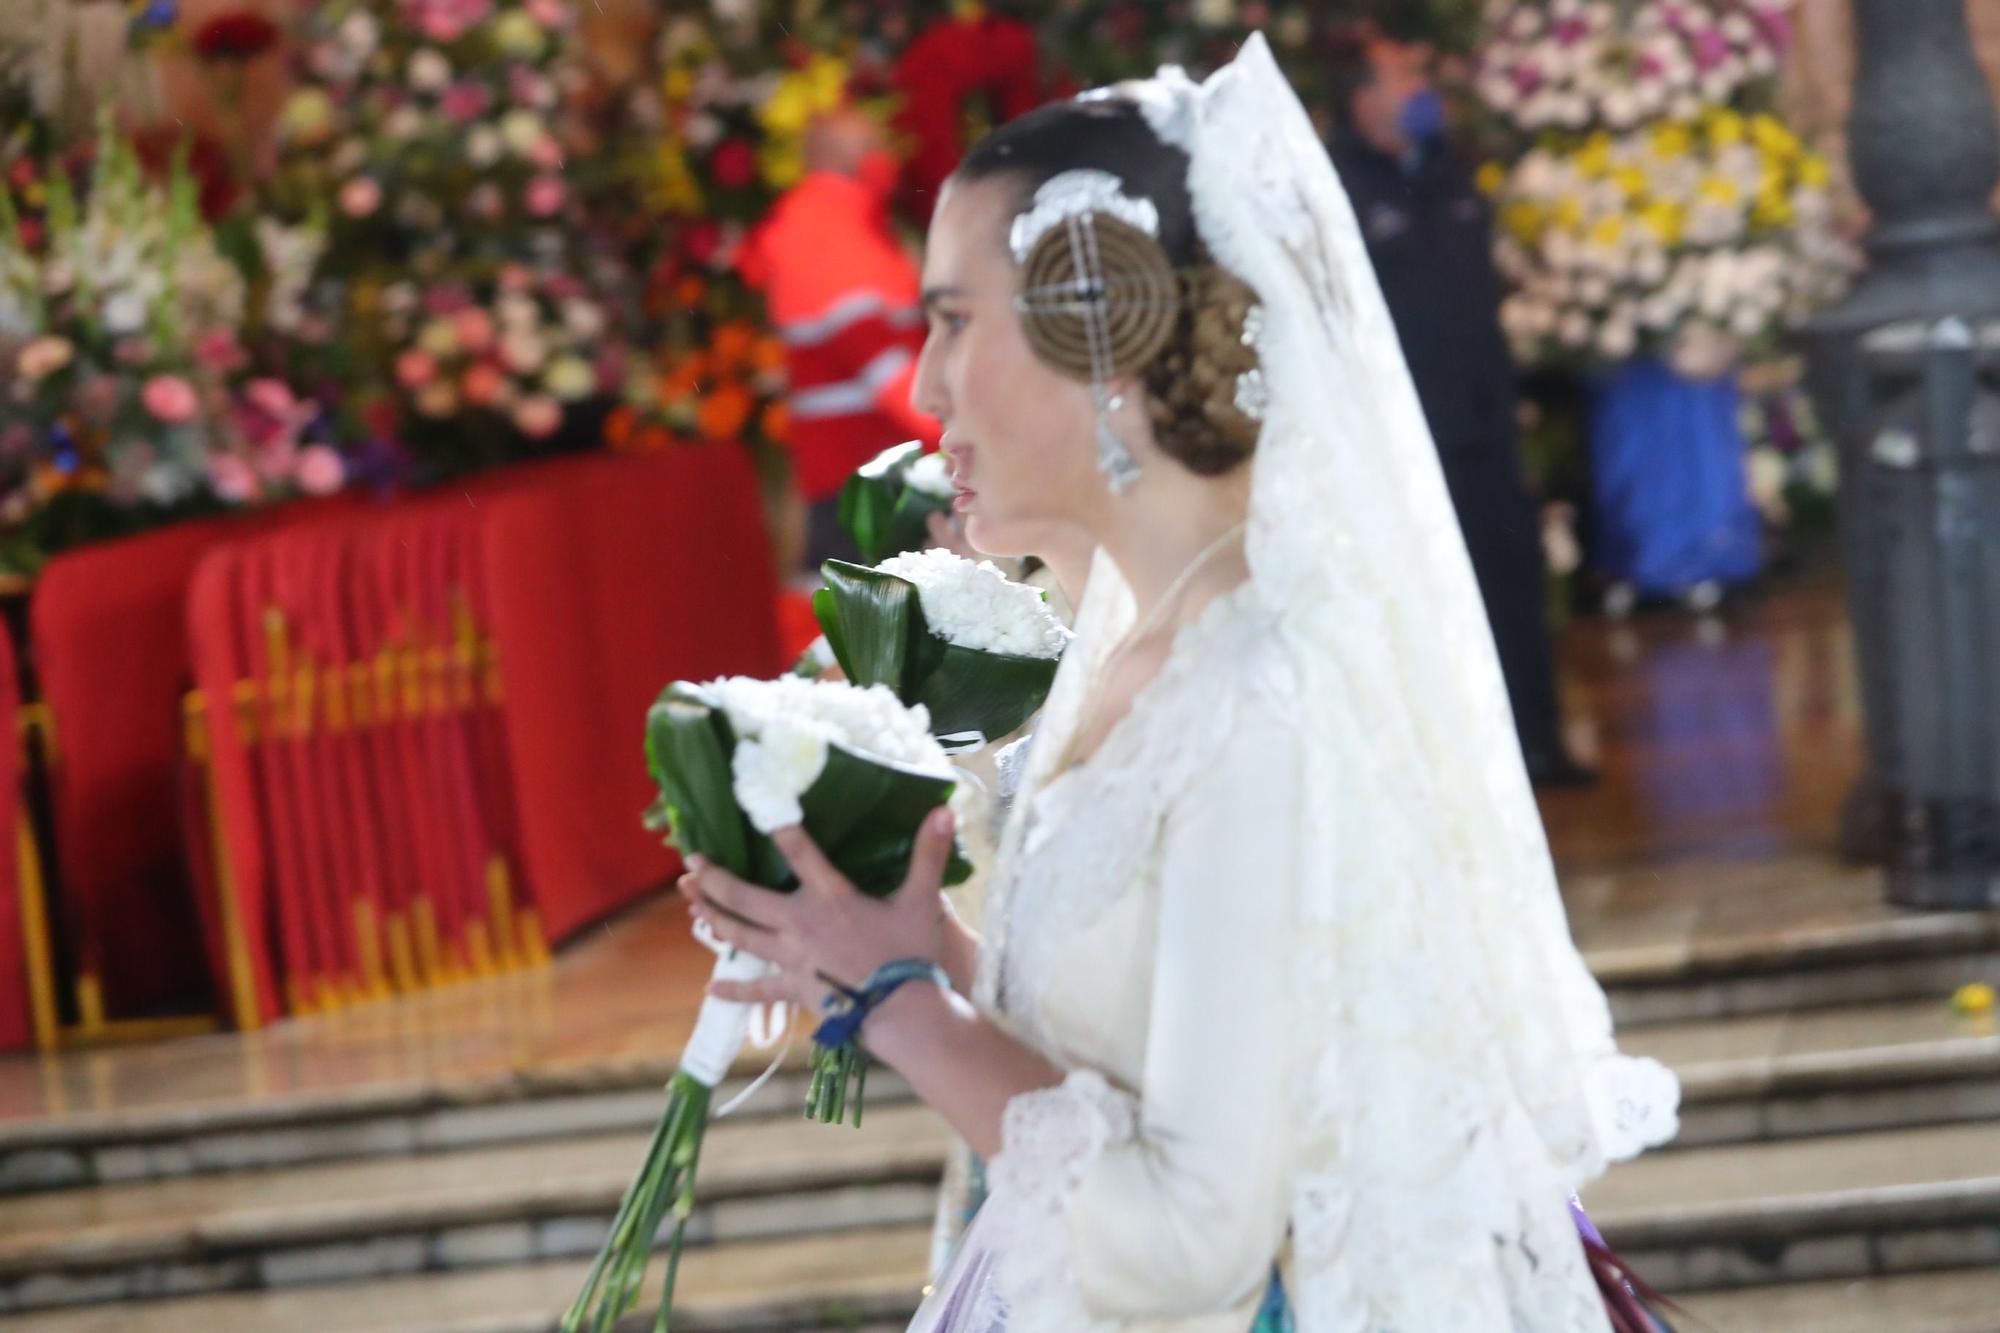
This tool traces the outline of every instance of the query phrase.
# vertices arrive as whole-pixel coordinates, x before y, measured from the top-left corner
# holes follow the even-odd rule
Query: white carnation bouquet
[[[890,557],[871,568],[830,560],[823,568],[824,587],[814,597],[814,609],[832,654],[849,681],[888,687],[897,698],[926,712],[935,733],[956,748],[1012,734],[1042,705],[1071,636],[1038,590],[1007,578],[992,562],[975,562],[940,548]]]
[[[645,754],[661,796],[647,817],[686,855],[699,855],[741,879],[777,891],[794,891],[799,882],[769,834],[799,823],[849,882],[863,893],[885,897],[903,882],[923,820],[955,795],[955,774],[921,707],[905,707],[889,689],[787,677],[769,681],[740,678],[669,685],[648,713]],[[636,1303],[655,1237],[670,1211],[675,1218],[658,1328],[669,1313],[712,1095],[745,1043],[754,1014],[749,1004],[705,999],[646,1158],[622,1202],[613,1227],[563,1325],[564,1333],[608,1330]],[[866,1059],[851,1042],[833,1049],[815,1047],[807,1116],[829,1123],[862,1119]],[[717,980],[754,980],[770,970],[763,961],[734,950],[718,959]],[[972,868],[954,848],[943,883],[962,884]]]
[[[924,451],[921,442],[912,441],[889,448],[861,467],[846,483],[837,502],[839,523],[868,562],[875,562],[900,552],[915,550],[929,542],[928,521],[931,515],[948,511],[955,493],[943,454]]]

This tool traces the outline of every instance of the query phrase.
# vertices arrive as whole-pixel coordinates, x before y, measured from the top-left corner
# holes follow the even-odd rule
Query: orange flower
[[[703,400],[698,411],[697,427],[703,438],[716,441],[733,439],[741,434],[755,406],[754,397],[740,384],[729,383],[719,386]]]
[[[785,370],[787,354],[785,344],[775,337],[766,336],[758,340],[751,354],[752,364],[758,372],[779,372]]]
[[[605,424],[605,441],[613,451],[624,451],[631,442],[636,423],[636,414],[629,405],[621,405],[610,414]]]
[[[761,418],[762,433],[772,442],[781,444],[789,442],[791,431],[791,416],[788,405],[782,402],[775,402],[766,407]]]
[[[734,369],[748,358],[754,347],[756,340],[755,331],[746,323],[735,321],[722,326],[717,330],[712,343],[712,352],[720,366],[727,369]]]
[[[665,427],[655,424],[650,425],[640,432],[636,444],[636,452],[643,454],[655,454],[663,452],[670,448],[673,442],[672,437]]]
[[[672,369],[661,381],[661,394],[663,399],[670,402],[688,397],[696,392],[703,376],[704,365],[699,357],[690,357]]]
[[[698,275],[691,274],[681,278],[673,288],[675,305],[681,308],[691,308],[700,305],[706,294],[706,282]]]

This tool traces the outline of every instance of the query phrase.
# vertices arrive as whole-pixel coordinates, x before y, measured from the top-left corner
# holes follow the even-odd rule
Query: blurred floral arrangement
[[[582,255],[583,209],[567,178],[566,116],[578,72],[568,50],[575,17],[564,0],[334,0],[311,9],[299,42],[298,83],[279,116],[278,170],[259,237],[263,263],[283,300],[266,330],[279,336],[288,367],[311,383],[328,385],[349,441],[399,441],[421,477],[538,453],[573,425],[595,426],[586,407],[617,382],[616,370],[603,364],[610,322],[600,294],[629,285]]]
[[[1494,197],[1500,220],[1495,259],[1512,289],[1501,316],[1518,355],[1528,361],[1616,362],[1641,353],[1664,354],[1690,376],[1717,375],[1745,351],[1759,352],[1841,290],[1850,269],[1850,251],[1835,227],[1826,164],[1773,116],[1712,106],[1690,121],[1666,120],[1643,129],[1541,139],[1509,169],[1488,165],[1481,183]]]
[[[749,230],[804,172],[807,129],[825,111],[857,105],[891,123],[908,161],[905,221],[922,221],[923,189],[974,134],[1052,92],[1149,70],[1163,59],[1213,65],[1251,26],[1268,28],[1308,86],[1331,1],[825,0],[675,0],[663,8],[649,56],[593,76],[573,0],[322,0],[283,11],[247,7],[183,16],[179,0],[9,0],[0,16],[0,377],[10,404],[0,450],[0,561],[24,569],[65,544],[195,512],[326,490],[354,480],[413,481],[574,445],[653,450],[688,441],[743,440],[776,472],[787,432],[782,352],[737,264]],[[192,134],[148,102],[151,51],[172,48],[215,84],[217,121]],[[1477,16],[1472,0],[1363,0],[1338,14],[1442,28]],[[257,62],[286,61],[291,91],[274,117],[246,113]],[[111,87],[125,98],[118,124],[93,119],[91,98]]]
[[[810,122],[867,89],[848,59],[806,42],[804,20],[798,32],[760,8],[711,20],[682,13],[662,26],[652,79],[629,94],[627,158],[640,185],[644,216],[669,220],[638,239],[630,252],[645,277],[641,325],[650,354],[633,357],[625,378],[623,400],[607,424],[607,444],[618,450],[648,452],[678,441],[742,440],[775,473],[787,435],[783,347],[766,334],[761,298],[736,273],[738,255],[751,228],[805,171],[804,139]]]
[[[1790,36],[1788,13],[1793,0],[1648,0],[1635,4],[1603,0],[1495,1],[1487,6],[1488,36],[1474,60],[1474,81],[1481,100],[1526,135],[1553,128],[1580,132],[1599,126],[1619,132],[1656,119],[1693,120],[1704,108],[1752,95],[1776,76]]]
[[[1747,368],[1740,379],[1743,395],[1739,421],[1747,444],[1746,462],[1750,495],[1772,528],[1831,525],[1839,478],[1837,447],[1821,427],[1809,396],[1803,389],[1797,360],[1779,360]]]
[[[740,441],[759,449],[783,446],[789,435],[786,405],[778,398],[784,381],[784,348],[750,319],[740,318],[718,322],[702,347],[663,346],[652,360],[636,363],[630,370],[626,402],[614,411],[607,425],[607,443],[614,450],[637,453],[659,452],[682,441],[723,442]]]
[[[164,187],[146,181],[135,152],[105,126],[82,199],[59,172],[46,178],[44,225],[26,235],[8,195],[0,192],[0,377],[9,411],[0,430],[0,565],[29,573],[50,550],[175,514],[339,489],[345,477],[341,457],[318,435],[323,415],[276,380],[245,377],[250,362],[241,341],[246,285],[200,217],[193,179],[179,162]]]
[[[1660,0],[1624,7],[1598,0],[1516,0],[1488,7],[1491,38],[1477,57],[1475,85],[1489,108],[1511,125],[1518,149],[1511,162],[1485,165],[1479,182],[1498,210],[1496,261],[1511,290],[1501,317],[1518,357],[1531,364],[1604,365],[1643,355],[1661,355],[1687,377],[1711,378],[1770,350],[1781,336],[1842,291],[1856,260],[1835,219],[1827,165],[1767,108],[1786,35],[1785,0]]]

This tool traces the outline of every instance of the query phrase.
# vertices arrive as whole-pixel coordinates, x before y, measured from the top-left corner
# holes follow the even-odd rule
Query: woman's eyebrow
[[[920,305],[927,311],[940,301],[963,296],[963,290],[955,286],[942,285],[925,288],[920,296]]]

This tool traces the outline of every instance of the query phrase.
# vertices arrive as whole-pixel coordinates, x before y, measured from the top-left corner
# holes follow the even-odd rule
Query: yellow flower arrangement
[[[1825,163],[1774,117],[1712,107],[1689,118],[1664,121],[1623,133],[1549,134],[1510,168],[1482,170],[1479,185],[1493,199],[1500,226],[1495,255],[1513,290],[1502,313],[1520,355],[1530,360],[1570,357],[1617,360],[1671,337],[1692,322],[1746,341],[1765,336],[1797,320],[1836,289],[1847,267],[1846,249],[1833,230]]]
[[[766,137],[759,151],[760,173],[773,190],[785,190],[803,176],[805,167],[803,145],[805,130],[814,118],[838,108],[844,100],[849,74],[848,62],[824,53],[813,56],[804,66],[783,76],[757,113]]]

